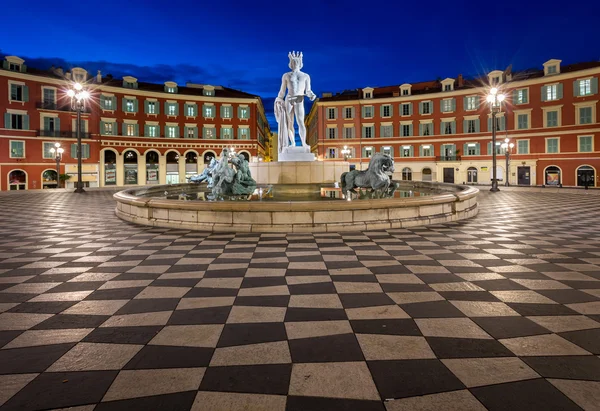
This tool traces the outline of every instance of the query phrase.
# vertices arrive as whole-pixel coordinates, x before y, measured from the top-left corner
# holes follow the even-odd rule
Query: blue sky
[[[515,70],[537,67],[550,58],[563,59],[563,64],[600,60],[600,26],[594,21],[600,13],[600,1],[584,0],[574,3],[562,3],[540,0],[519,2],[420,1],[416,2],[334,0],[312,1],[208,1],[104,0],[100,2],[47,2],[30,0],[10,3],[2,6],[4,17],[0,34],[0,53],[25,58],[29,64],[44,69],[53,64],[67,68],[79,65],[94,73],[98,70],[118,77],[129,74],[143,81],[158,82],[173,80],[183,85],[186,81],[223,85],[260,95],[269,109],[280,85],[281,75],[288,70],[287,51],[300,50],[304,53],[304,71],[310,74],[314,91],[319,95],[323,92],[365,87],[391,85],[464,75],[473,76],[512,65]],[[23,18],[5,18],[11,15]]]

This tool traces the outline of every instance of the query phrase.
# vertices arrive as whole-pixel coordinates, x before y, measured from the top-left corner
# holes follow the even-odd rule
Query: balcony
[[[36,108],[46,110],[61,111],[72,112],[75,110],[72,110],[70,104],[65,103],[43,102],[37,102],[36,104]],[[83,110],[83,113],[91,113],[91,109],[87,107]]]
[[[77,138],[77,133],[73,131],[68,131],[46,130],[37,130],[37,135],[41,137],[45,137],[66,138]],[[87,139],[91,138],[91,134],[86,132],[81,132],[81,139]]]
[[[437,162],[444,162],[457,161],[461,161],[461,156],[453,155],[449,155],[451,156],[437,156],[436,159]]]

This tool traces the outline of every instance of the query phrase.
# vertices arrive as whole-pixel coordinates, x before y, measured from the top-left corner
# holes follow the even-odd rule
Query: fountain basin
[[[338,232],[411,227],[457,221],[475,216],[478,211],[477,195],[479,190],[475,187],[429,182],[397,182],[402,187],[425,191],[436,191],[436,194],[414,197],[355,200],[285,201],[184,201],[147,196],[153,193],[160,197],[166,191],[189,191],[199,186],[194,184],[169,185],[127,189],[113,195],[116,201],[116,215],[123,220],[138,224],[160,227],[188,229],[215,232]]]

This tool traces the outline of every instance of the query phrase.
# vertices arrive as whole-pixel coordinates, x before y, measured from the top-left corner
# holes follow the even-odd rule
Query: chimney
[[[330,92],[323,92],[322,95],[323,98],[331,97],[334,95]]]
[[[64,73],[62,67],[59,67],[55,69],[55,74],[59,75],[60,76],[64,76]]]
[[[99,70],[97,71],[96,82],[100,84],[101,82],[102,84],[102,78],[101,71]]]
[[[459,73],[457,81],[458,85],[457,86],[458,88],[463,87],[464,83],[463,79],[463,75]]]

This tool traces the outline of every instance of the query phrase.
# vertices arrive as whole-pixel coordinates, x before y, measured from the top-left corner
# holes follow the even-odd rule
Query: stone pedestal
[[[251,174],[258,184],[301,184],[324,183],[333,183],[339,181],[342,173],[349,171],[349,163],[345,161],[288,161],[282,162],[249,163]]]
[[[278,162],[310,162],[315,161],[315,155],[309,151],[309,148],[291,146],[283,148],[282,152],[278,154]]]

